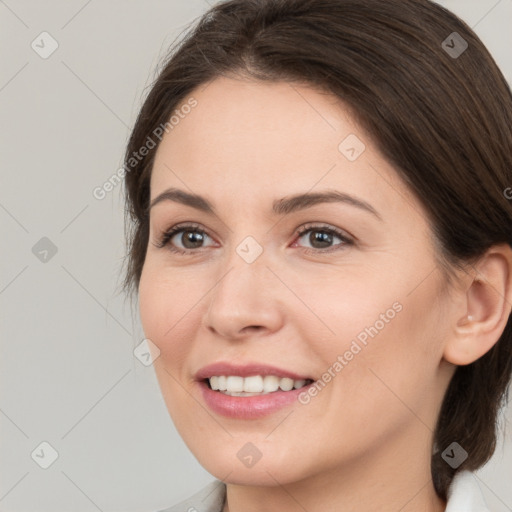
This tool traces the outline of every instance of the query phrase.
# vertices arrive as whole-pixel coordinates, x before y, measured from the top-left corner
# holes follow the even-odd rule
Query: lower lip
[[[269,415],[293,403],[298,401],[298,395],[307,389],[310,385],[288,391],[278,391],[262,395],[245,397],[231,396],[211,389],[206,382],[202,381],[197,383],[199,384],[204,400],[209,408],[216,413],[227,417],[241,419],[254,419]]]

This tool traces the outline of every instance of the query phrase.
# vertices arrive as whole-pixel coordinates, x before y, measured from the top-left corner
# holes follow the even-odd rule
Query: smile
[[[254,396],[263,395],[275,392],[279,390],[287,392],[295,389],[299,389],[312,382],[312,379],[294,379],[287,377],[280,377],[273,375],[255,375],[246,377],[231,375],[222,375],[218,376],[213,376],[206,380],[212,390],[217,391],[230,396]]]
[[[227,417],[239,420],[247,420],[260,418],[276,412],[288,406],[297,405],[297,396],[315,382],[312,376],[265,364],[253,362],[244,364],[234,364],[226,361],[213,363],[202,368],[194,375],[199,392],[204,404],[214,413]]]

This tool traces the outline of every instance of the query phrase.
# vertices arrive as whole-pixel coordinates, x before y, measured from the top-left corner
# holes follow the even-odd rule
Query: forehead
[[[269,194],[281,197],[288,194],[310,190],[315,187],[332,188],[364,197],[371,197],[383,206],[391,200],[400,201],[408,192],[390,164],[382,157],[369,137],[357,123],[347,107],[333,95],[307,86],[283,82],[261,82],[222,77],[199,87],[174,110],[174,125],[164,136],[157,151],[151,179],[151,198],[171,186],[189,189],[199,194],[233,201],[238,196],[267,200]],[[182,108],[187,104],[195,104],[193,108]]]

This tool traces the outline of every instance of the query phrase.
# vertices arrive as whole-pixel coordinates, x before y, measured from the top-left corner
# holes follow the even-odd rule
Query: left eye
[[[321,227],[311,227],[303,229],[298,232],[299,240],[303,239],[310,244],[310,248],[320,251],[328,249],[336,249],[340,246],[350,245],[354,242],[333,228],[320,226]],[[337,238],[341,243],[332,245]]]

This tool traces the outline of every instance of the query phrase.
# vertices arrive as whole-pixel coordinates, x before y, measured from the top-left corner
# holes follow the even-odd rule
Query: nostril
[[[248,326],[241,330],[244,330],[242,331],[248,330],[252,331],[253,330],[259,331],[260,330],[264,327],[261,326],[256,325],[252,326]]]

